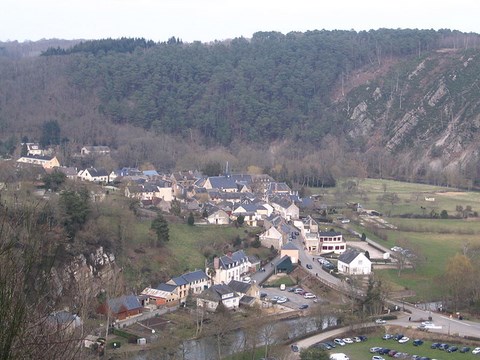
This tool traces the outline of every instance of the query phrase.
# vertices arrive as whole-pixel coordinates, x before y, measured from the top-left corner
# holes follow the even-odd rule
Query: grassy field
[[[480,246],[480,218],[456,219],[425,218],[419,219],[404,218],[398,216],[404,214],[427,215],[433,212],[438,214],[445,209],[452,216],[460,215],[456,210],[457,206],[471,207],[473,211],[480,211],[480,193],[462,191],[450,188],[377,179],[346,179],[339,182],[335,189],[312,189],[312,193],[323,194],[323,202],[342,204],[347,202],[354,203],[359,202],[364,209],[374,209],[383,213],[383,219],[396,226],[397,230],[383,229],[379,230],[384,240],[374,234],[373,230],[354,223],[349,225],[359,232],[365,232],[367,236],[388,248],[397,245],[407,244],[415,249],[425,260],[415,271],[410,269],[404,270],[399,277],[397,270],[378,270],[377,273],[392,284],[392,288],[405,288],[414,290],[417,295],[411,300],[418,301],[441,298],[442,290],[436,281],[444,273],[446,264],[451,257],[462,251],[467,244],[471,247]],[[399,199],[394,203],[378,200],[387,193],[396,193]],[[346,215],[353,218],[356,214],[349,209],[344,209]],[[353,188],[346,186],[347,182],[356,184]],[[435,201],[426,201],[425,198],[433,198]]]
[[[206,256],[222,255],[229,249],[228,244],[232,244],[237,237],[244,239],[248,237],[249,233],[256,232],[258,229],[245,227],[237,228],[233,226],[190,226],[186,224],[169,224],[170,234],[170,240],[161,247],[153,247],[154,235],[150,230],[151,221],[141,221],[134,224],[134,236],[126,246],[126,256],[123,260],[125,267],[125,273],[128,282],[133,283],[149,281],[159,282],[159,279],[179,275],[185,272],[197,269],[205,269]],[[256,249],[251,247],[245,250],[250,255],[256,255],[263,259],[269,253],[269,249],[260,248]]]

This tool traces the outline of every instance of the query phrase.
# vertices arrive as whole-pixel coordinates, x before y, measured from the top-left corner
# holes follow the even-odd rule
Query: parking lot
[[[316,303],[321,303],[325,301],[321,298],[313,299],[305,299],[303,295],[297,294],[293,292],[289,292],[288,289],[282,291],[278,288],[272,288],[266,287],[268,288],[261,288],[259,292],[268,294],[264,300],[268,301],[275,296],[283,297],[287,297],[288,301],[280,305],[295,310],[299,309],[301,305],[309,305],[309,307]],[[307,291],[309,289],[303,289]],[[313,301],[316,300],[316,302]]]

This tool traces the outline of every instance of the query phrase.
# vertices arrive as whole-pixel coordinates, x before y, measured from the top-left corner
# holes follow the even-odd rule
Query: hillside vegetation
[[[228,161],[241,171],[252,165],[277,172],[276,176],[303,185],[332,185],[338,176],[377,176],[469,187],[476,185],[479,178],[476,129],[480,126],[478,93],[479,35],[447,30],[396,30],[382,29],[375,31],[310,31],[302,33],[257,32],[251,39],[239,38],[223,42],[186,44],[175,38],[158,44],[142,39],[130,39],[86,41],[69,48],[51,47],[43,52],[43,56],[12,60],[6,55],[0,58],[0,126],[6,135],[2,142],[4,154],[12,151],[12,136],[39,139],[42,123],[53,120],[60,122],[64,146],[74,148],[89,143],[109,145],[118,151],[115,160],[122,167],[148,162],[164,169],[183,168],[199,163],[197,155],[220,147],[221,151],[206,160]]]

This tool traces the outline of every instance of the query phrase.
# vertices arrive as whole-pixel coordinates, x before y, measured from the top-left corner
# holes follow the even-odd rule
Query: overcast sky
[[[319,29],[365,30],[383,28],[453,29],[480,33],[480,0],[296,0],[292,1],[276,0],[63,0],[0,0],[0,41],[14,40],[23,41],[55,38],[64,39],[91,39],[129,37],[142,37],[156,41],[164,41],[173,35],[187,42],[198,40],[205,42],[243,36],[249,38],[254,32],[275,30],[284,33]]]

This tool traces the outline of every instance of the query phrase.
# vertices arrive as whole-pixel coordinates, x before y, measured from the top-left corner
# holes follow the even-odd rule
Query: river
[[[321,324],[321,331],[337,325],[337,319],[332,317],[324,319],[322,323],[314,318],[306,317],[283,320],[269,326],[265,326],[260,333],[257,346],[263,346],[267,341],[270,345],[281,342],[288,342],[288,340],[298,338],[310,334],[318,332]],[[183,347],[183,356],[180,352],[178,357],[184,360],[211,360],[217,358],[217,347],[216,340],[212,337],[207,337],[196,340],[186,340]],[[247,349],[247,335],[241,328],[228,336],[228,344],[221,345],[221,350],[223,355],[233,354]],[[159,359],[159,349],[132,355],[131,360],[155,360]],[[125,359],[125,357],[120,357],[117,359]]]

